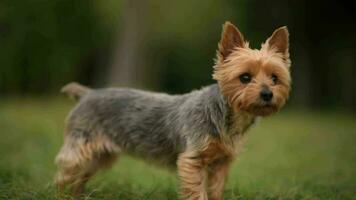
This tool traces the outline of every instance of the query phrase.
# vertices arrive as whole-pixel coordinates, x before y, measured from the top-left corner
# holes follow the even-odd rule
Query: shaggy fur
[[[142,158],[150,162],[177,170],[181,185],[181,195],[184,199],[195,200],[222,200],[225,180],[231,163],[241,147],[244,140],[244,134],[253,123],[258,116],[267,116],[279,110],[285,103],[288,97],[291,79],[289,73],[288,32],[286,27],[278,28],[265,43],[260,50],[250,49],[244,38],[235,26],[227,21],[224,26],[221,40],[219,44],[213,77],[217,83],[183,95],[170,95],[125,88],[91,89],[72,82],[61,90],[79,101],[68,117],[66,125],[64,144],[55,160],[59,168],[56,178],[56,183],[61,188],[70,185],[74,193],[79,194],[83,191],[85,183],[100,169],[110,166],[120,153],[125,153]],[[269,90],[274,96],[268,101],[261,99],[261,90]],[[250,82],[244,84],[241,80],[241,76],[247,72],[251,78]]]

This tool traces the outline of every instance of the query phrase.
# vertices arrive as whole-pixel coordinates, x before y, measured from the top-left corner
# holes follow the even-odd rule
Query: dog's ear
[[[270,38],[267,39],[267,41],[269,48],[276,48],[276,50],[278,53],[282,53],[287,59],[289,56],[289,33],[286,25],[275,30]]]
[[[240,47],[241,48],[245,47],[244,37],[243,36],[237,28],[230,22],[228,21],[224,23],[222,32],[221,39],[218,45],[218,57],[225,59],[236,47]]]

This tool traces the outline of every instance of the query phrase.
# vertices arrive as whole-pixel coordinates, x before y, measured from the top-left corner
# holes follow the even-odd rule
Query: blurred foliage
[[[81,79],[87,82],[95,76],[94,72],[101,69],[88,69],[90,66],[87,61],[91,59],[90,56],[97,51],[106,50],[107,46],[111,41],[116,29],[112,27],[112,15],[106,15],[110,1],[105,1],[105,5],[101,5],[101,1],[73,0],[55,0],[51,1],[37,0],[26,0],[22,1],[2,0],[0,4],[0,44],[1,42],[0,55],[1,64],[0,71],[0,91],[6,93],[29,93],[33,92],[40,93],[47,92],[58,87],[69,80],[77,79]],[[116,12],[117,8],[111,12]],[[119,6],[113,5],[112,8]]]
[[[213,61],[223,22],[229,20],[236,24],[255,49],[279,26],[288,25],[291,33],[291,50],[293,83],[292,104],[307,106],[314,108],[336,106],[356,109],[356,85],[353,77],[356,72],[356,40],[354,36],[356,34],[354,5],[346,0],[337,1],[277,0],[270,1],[244,0],[235,1],[231,0],[221,1],[216,0],[176,1],[150,0],[152,1],[126,0],[73,0],[25,0],[21,1],[1,0],[0,7],[0,94],[46,94],[57,91],[65,83],[73,80],[93,86],[115,85],[120,86],[126,84],[109,77],[116,76],[120,79],[128,74],[118,74],[119,70],[113,70],[116,58],[123,60],[127,58],[133,60],[130,79],[136,79],[126,85],[149,89],[159,90],[172,93],[186,92],[214,82],[211,77]],[[126,39],[124,33],[132,36],[127,44],[123,45]]]

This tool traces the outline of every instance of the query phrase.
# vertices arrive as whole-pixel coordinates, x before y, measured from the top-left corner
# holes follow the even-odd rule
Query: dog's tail
[[[86,95],[91,89],[87,87],[75,82],[72,82],[67,84],[61,88],[61,93],[63,93],[67,95],[72,99],[76,100],[76,101],[80,100],[80,98]]]

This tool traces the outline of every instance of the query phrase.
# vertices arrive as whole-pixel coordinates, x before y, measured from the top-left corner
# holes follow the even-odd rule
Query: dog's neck
[[[256,117],[252,115],[245,112],[236,112],[232,111],[227,117],[226,120],[225,125],[226,123],[226,130],[227,130],[226,134],[230,136],[239,135],[243,135],[251,126],[255,121],[256,119]]]
[[[218,85],[216,84],[208,86],[211,99],[209,102],[210,114],[211,120],[215,125],[219,131],[219,133],[227,136],[231,136],[243,134],[247,131],[250,126],[255,122],[256,116],[243,111],[235,111],[229,104],[226,99],[221,93]]]

